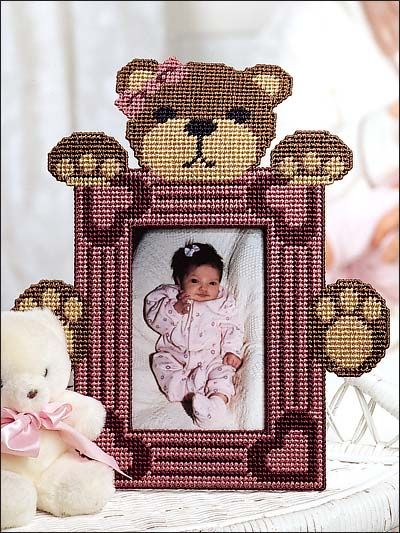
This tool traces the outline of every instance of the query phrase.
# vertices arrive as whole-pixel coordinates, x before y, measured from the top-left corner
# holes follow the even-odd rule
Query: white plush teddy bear
[[[95,513],[99,511],[114,493],[114,476],[112,468],[101,462],[83,457],[73,448],[74,439],[67,444],[71,434],[77,435],[93,447],[97,446],[91,442],[98,437],[105,423],[105,409],[99,401],[66,389],[69,381],[71,368],[63,327],[55,315],[49,309],[36,309],[23,312],[13,311],[1,313],[1,400],[2,414],[1,529],[18,526],[29,522],[35,516],[36,508],[59,516]],[[64,418],[60,424],[65,431],[44,429],[61,411]],[[35,433],[35,424],[40,425],[36,449],[37,457],[32,457],[32,432]],[[57,404],[64,404],[59,410],[52,414]],[[7,423],[7,417],[10,412],[13,424]],[[21,413],[29,414],[21,418]],[[32,422],[27,428],[27,420]]]

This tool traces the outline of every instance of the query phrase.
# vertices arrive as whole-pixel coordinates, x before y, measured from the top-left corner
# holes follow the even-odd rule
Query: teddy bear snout
[[[35,377],[27,375],[21,375],[13,379],[5,381],[2,391],[2,404],[7,407],[14,409],[20,412],[32,411],[37,412],[41,410],[50,400],[50,392],[47,384],[43,377]]]

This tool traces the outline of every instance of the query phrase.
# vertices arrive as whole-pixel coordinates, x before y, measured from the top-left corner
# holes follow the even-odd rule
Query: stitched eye
[[[48,374],[48,369],[46,368],[44,373],[44,377],[46,377]]]
[[[176,117],[176,112],[170,107],[159,107],[154,113],[153,115],[156,121],[162,123],[164,123],[168,121],[168,120]]]
[[[247,122],[250,118],[251,112],[242,107],[237,107],[239,108],[232,108],[226,115],[228,119],[232,120],[237,123],[241,124]]]

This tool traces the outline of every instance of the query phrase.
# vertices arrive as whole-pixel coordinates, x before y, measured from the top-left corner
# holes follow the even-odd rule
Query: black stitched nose
[[[210,135],[217,129],[217,125],[212,120],[196,119],[192,119],[185,127],[185,129],[189,135],[198,136],[206,136]]]
[[[31,399],[35,398],[38,392],[35,388],[34,390],[29,391],[27,395],[28,398]]]

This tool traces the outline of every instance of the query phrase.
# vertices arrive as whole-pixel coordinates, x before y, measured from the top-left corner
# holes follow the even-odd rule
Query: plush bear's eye
[[[227,118],[236,122],[237,123],[241,124],[246,122],[250,119],[251,112],[242,107],[237,107],[239,108],[232,108],[227,114]]]
[[[46,377],[48,374],[48,369],[46,368],[44,373],[44,377]]]
[[[176,112],[170,107],[160,107],[155,111],[153,115],[157,122],[164,123],[168,121],[168,120],[176,117]]]

